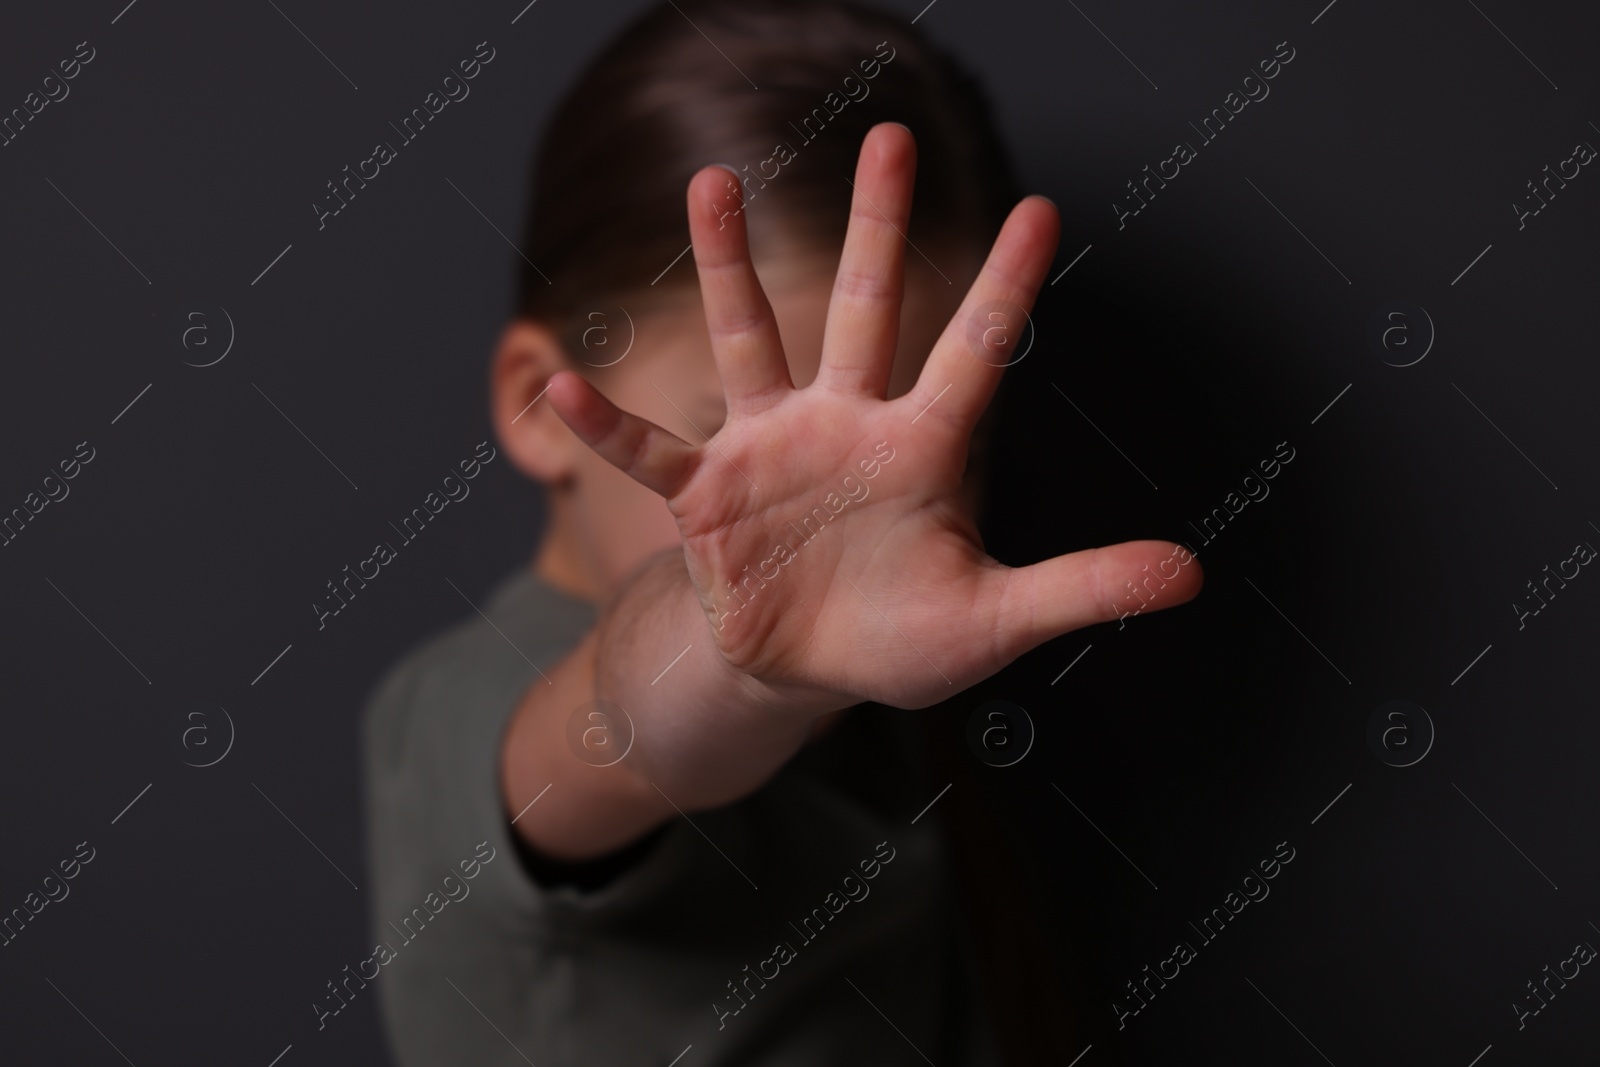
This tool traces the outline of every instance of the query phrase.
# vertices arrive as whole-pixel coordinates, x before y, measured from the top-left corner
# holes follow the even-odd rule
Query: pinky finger
[[[676,495],[697,465],[700,450],[655,424],[618,408],[581,376],[568,370],[553,375],[548,386],[550,402],[564,423],[599,456],[641,484],[667,499]]]

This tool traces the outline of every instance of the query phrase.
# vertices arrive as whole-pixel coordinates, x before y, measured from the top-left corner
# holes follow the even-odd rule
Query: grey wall
[[[1600,945],[1592,684],[1600,584],[1586,569],[1521,628],[1512,604],[1582,541],[1598,543],[1593,322],[1600,179],[1588,166],[1519,227],[1525,184],[1599,138],[1593,7],[1437,0],[1419,3],[1038,4],[896,3],[989,84],[1026,182],[1062,206],[1063,244],[1036,317],[1038,345],[1008,376],[988,547],[1009,563],[1130,536],[1188,538],[1207,568],[1206,590],[1185,609],[1067,635],[940,710],[955,731],[989,697],[1026,708],[1038,742],[1018,765],[979,768],[996,815],[1042,879],[1054,951],[1083,999],[1066,1011],[1094,1062],[1472,1063],[1580,1063],[1600,1037],[1600,981],[1585,970],[1519,1030],[1513,1003],[1584,940]],[[509,298],[514,254],[494,229],[519,231],[529,146],[555,94],[637,3],[523,4],[232,5],[115,0],[0,17],[0,111],[15,107],[85,40],[95,56],[0,154],[5,351],[0,406],[0,512],[20,505],[84,441],[94,457],[0,554],[6,627],[0,912],[19,906],[82,841],[95,851],[69,887],[0,951],[5,1062],[268,1063],[382,1062],[371,997],[319,1034],[305,1005],[365,943],[356,712],[381,668],[528,557],[541,520],[538,497],[499,461],[358,599],[320,630],[309,603],[485,437],[485,363]],[[497,50],[467,99],[449,110],[322,230],[309,204],[481,40]],[[1296,856],[1212,945],[1189,929],[1285,840]],[[1284,440],[1296,458],[1208,544],[1190,530]],[[1295,56],[1211,144],[1191,129],[1285,40]],[[1114,999],[1187,938],[1198,957],[1119,1029]],[[1137,215],[1120,220],[1113,204],[1182,139],[1198,152]],[[1369,743],[1369,724],[1392,699],[1419,706],[1386,739]],[[1387,351],[1368,342],[1373,320],[1402,300],[1409,314]]]

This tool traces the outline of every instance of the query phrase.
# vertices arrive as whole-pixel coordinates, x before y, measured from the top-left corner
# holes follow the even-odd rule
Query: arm
[[[730,666],[705,631],[706,622],[679,549],[652,556],[605,609],[597,625],[569,655],[524,693],[502,745],[502,785],[508,813],[522,839],[547,858],[572,862],[600,857],[629,843],[678,813],[727,803],[757,788],[803,744],[816,716],[855,702],[822,694],[780,693]],[[628,755],[605,767],[629,741],[627,726],[614,721],[603,728],[585,717],[586,705],[599,698],[625,709],[634,731]],[[651,682],[689,643],[693,645],[657,685]],[[568,736],[573,718],[580,720],[577,740]],[[522,810],[549,785],[549,793],[526,811]],[[580,730],[596,730],[585,746]]]
[[[566,426],[599,455],[665,499],[682,535],[682,548],[655,556],[634,575],[580,646],[521,701],[503,747],[503,792],[516,829],[531,846],[557,859],[583,860],[616,850],[677,813],[726,804],[759,788],[800,746],[821,715],[865,701],[916,709],[945,700],[1063,632],[1118,617],[1117,603],[1173,550],[1166,542],[1138,541],[1074,552],[1021,568],[1005,567],[984,552],[961,488],[969,438],[997,387],[1006,352],[975,352],[972,329],[988,307],[1030,307],[1054,256],[1060,219],[1049,201],[1033,197],[1014,207],[966,298],[934,347],[910,393],[887,398],[897,338],[915,148],[908,129],[886,122],[869,131],[857,165],[855,197],[828,313],[817,380],[804,389],[794,388],[775,318],[751,262],[743,213],[724,210],[732,182],[723,167],[705,167],[688,184],[688,216],[710,341],[727,404],[727,420],[702,447],[617,407],[570,370],[552,375],[546,392]],[[636,733],[623,758],[596,768],[569,743],[570,719],[595,698],[621,705]],[[1197,563],[1151,589],[1150,607],[1171,607],[1195,596],[1201,581]],[[651,683],[687,644],[693,646],[658,685]],[[548,784],[550,794],[523,812]],[[735,581],[753,595],[736,598]]]

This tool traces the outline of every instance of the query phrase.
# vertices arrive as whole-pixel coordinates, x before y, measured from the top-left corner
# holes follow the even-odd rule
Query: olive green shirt
[[[366,710],[364,743],[369,862],[374,891],[372,967],[394,1056],[403,1067],[558,1065],[831,1065],[851,1063],[994,1067],[999,1057],[974,981],[973,951],[936,814],[921,815],[944,783],[930,779],[916,712],[864,705],[796,755],[761,789],[738,802],[673,820],[622,872],[596,889],[537,882],[521,859],[499,785],[500,741],[521,696],[593,628],[598,610],[522,570],[503,581],[483,609],[406,655],[379,684]],[[564,803],[554,788],[537,803]]]

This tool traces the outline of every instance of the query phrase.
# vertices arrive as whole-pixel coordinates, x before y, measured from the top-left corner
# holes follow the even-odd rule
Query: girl
[[[405,658],[378,689],[367,714],[367,773],[383,1006],[401,1064],[880,1063],[996,1064],[1019,1031],[995,1014],[1004,998],[977,982],[975,927],[964,916],[941,818],[956,809],[916,711],[952,697],[1063,631],[1115,618],[1124,583],[1174,556],[1167,542],[1134,541],[1011,570],[985,554],[975,525],[974,435],[1057,246],[1058,213],[1045,198],[1016,199],[1009,168],[973,84],[907,25],[842,3],[683,2],[649,10],[594,59],[553,116],[539,151],[519,305],[493,356],[491,410],[500,449],[549,495],[549,525],[530,566],[507,578],[478,614]],[[1199,565],[1182,567],[1150,606],[1181,604],[1199,590]]]

